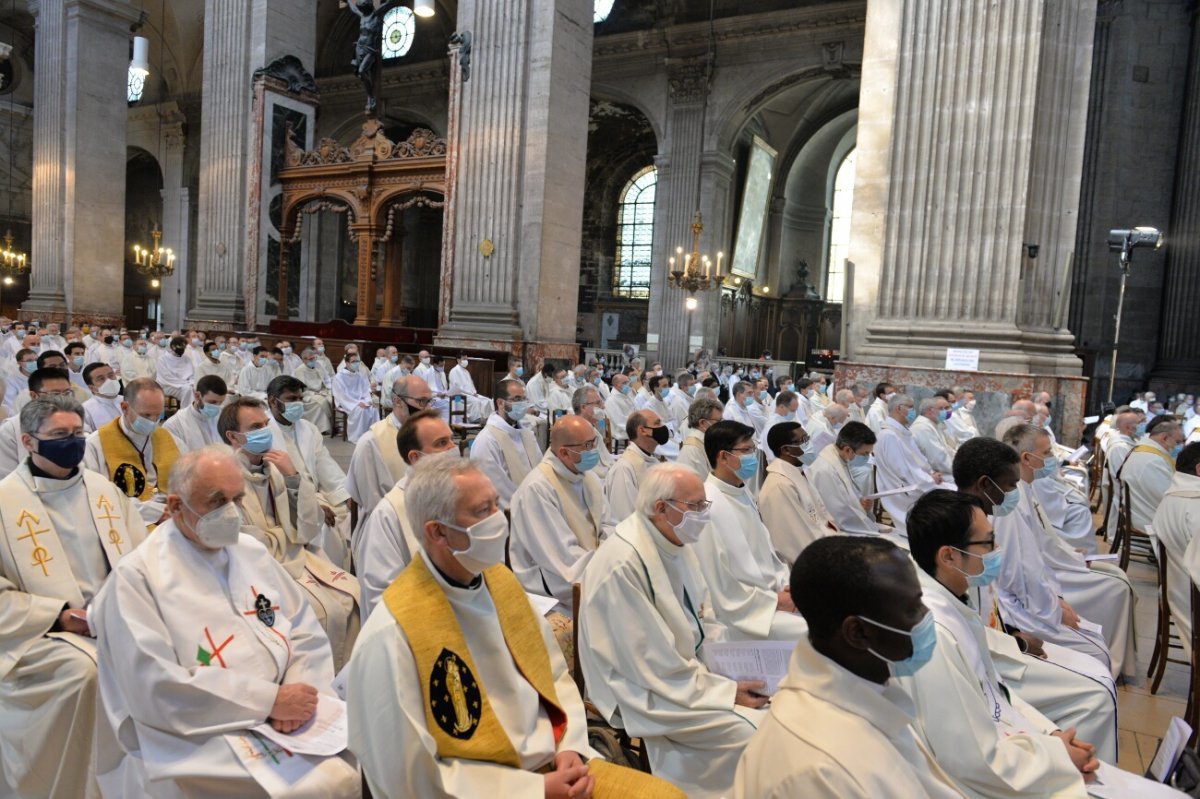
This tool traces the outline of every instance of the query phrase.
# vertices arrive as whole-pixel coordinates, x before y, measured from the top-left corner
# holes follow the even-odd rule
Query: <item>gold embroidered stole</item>
[[[555,491],[563,510],[565,520],[574,534],[579,545],[587,551],[592,551],[597,548],[601,529],[601,515],[604,499],[603,490],[597,477],[592,472],[587,472],[582,475],[584,492],[587,502],[586,515],[574,491],[546,460],[542,460],[538,467]]]
[[[391,474],[394,481],[400,480],[407,471],[407,466],[400,456],[397,441],[398,431],[392,424],[389,416],[370,426],[370,428],[385,465]]]
[[[170,472],[180,455],[173,436],[161,427],[156,428],[151,437],[153,452],[153,462],[156,472],[156,485],[149,480],[142,457],[131,441],[120,427],[121,416],[98,428],[99,437],[110,480],[129,497],[145,501],[151,499],[157,490],[166,493],[169,485]]]
[[[490,705],[485,687],[478,679],[474,659],[450,603],[421,556],[416,557],[383,593],[383,601],[402,629],[411,647],[420,679],[428,733],[435,739],[438,757],[493,762],[521,769],[520,757]],[[536,617],[519,582],[506,567],[497,564],[482,574],[494,602],[504,640],[518,670],[537,692],[553,726],[556,744],[566,732],[567,717],[557,697],[548,653]],[[496,652],[484,652],[484,657],[496,657]]]
[[[1135,453],[1146,453],[1153,454],[1161,458],[1165,461],[1172,472],[1175,472],[1175,460],[1168,454],[1155,447],[1145,444],[1137,444],[1130,453],[1130,456]],[[1129,457],[1128,455],[1124,463],[1128,462]]]

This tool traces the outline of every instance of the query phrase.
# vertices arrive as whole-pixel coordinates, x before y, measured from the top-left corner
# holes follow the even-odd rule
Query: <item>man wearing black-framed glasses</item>
[[[397,438],[400,429],[409,416],[430,407],[434,395],[426,382],[420,377],[410,375],[397,380],[391,385],[392,413],[372,425],[357,442],[347,472],[346,489],[358,507],[359,525],[363,523],[381,499],[405,475],[407,468],[399,453]]]

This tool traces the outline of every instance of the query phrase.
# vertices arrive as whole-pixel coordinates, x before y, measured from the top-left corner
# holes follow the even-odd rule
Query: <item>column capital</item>
[[[674,105],[679,106],[700,104],[706,99],[710,86],[710,73],[707,55],[689,58],[667,59],[666,64],[668,75],[668,86],[671,99]]]

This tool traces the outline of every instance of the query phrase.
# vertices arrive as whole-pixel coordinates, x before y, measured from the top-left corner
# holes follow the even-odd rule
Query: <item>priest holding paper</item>
[[[245,487],[238,464],[225,447],[208,447],[180,457],[166,502],[170,517],[141,548],[120,562],[95,604],[95,625],[99,638],[101,708],[117,739],[101,743],[96,768],[106,797],[258,796],[317,797],[359,797],[362,785],[356,769],[345,757],[296,754],[253,728],[268,722],[278,733],[289,733],[313,718],[319,702],[336,704],[331,685],[334,675],[329,643],[300,588],[259,542],[239,532]]]
[[[713,799],[730,794],[738,759],[763,717],[762,682],[737,682],[709,671],[700,656],[704,642],[726,638],[726,631],[713,614],[705,582],[695,558],[694,545],[705,532],[709,511],[703,482],[688,467],[664,464],[649,469],[639,489],[636,512],[621,522],[612,536],[602,543],[585,570],[578,627],[580,639],[579,658],[583,668],[589,696],[606,719],[644,740],[653,773],[678,785],[693,799]]]
[[[541,461],[516,491],[512,499],[510,559],[513,571],[527,592],[558,599],[556,610],[569,618],[572,613],[572,587],[579,579],[600,542],[612,531],[616,523],[610,515],[602,484],[593,472],[600,459],[592,425],[579,416],[567,415],[556,422],[550,432],[550,448]]]
[[[647,795],[676,799],[682,795],[658,779],[607,764],[590,748],[583,702],[547,623],[532,609],[519,583],[502,564],[508,528],[495,490],[476,464],[466,459],[440,458],[416,465],[408,484],[406,511],[412,530],[420,536],[421,551],[384,593],[382,602],[370,616],[347,671],[351,750],[358,756],[374,797],[625,797]]]
[[[95,724],[96,654],[88,608],[115,566],[145,539],[146,528],[131,501],[102,476],[81,468],[84,448],[82,408],[73,398],[56,396],[32,400],[20,413],[21,444],[28,458],[0,483],[0,525],[5,543],[0,549],[0,765],[0,796],[70,798],[98,796],[92,757]]]
[[[741,640],[771,639],[797,641],[806,629],[802,619],[795,613],[788,586],[788,569],[774,552],[769,531],[763,523],[746,484],[756,476],[759,460],[752,427],[730,420],[725,420],[712,426],[705,435],[705,446],[712,472],[705,482],[706,495],[711,505],[711,520],[696,546],[697,558],[711,594],[716,617],[729,631],[730,638]]]

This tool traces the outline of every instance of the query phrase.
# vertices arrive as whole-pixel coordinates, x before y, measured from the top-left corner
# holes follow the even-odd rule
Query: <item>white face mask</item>
[[[193,526],[193,531],[197,539],[203,546],[214,549],[234,545],[237,541],[243,521],[241,511],[235,503],[229,502],[214,510],[199,517]],[[185,506],[193,513],[197,512],[184,502]]]
[[[114,398],[120,393],[120,384],[115,378],[108,379],[98,388],[98,395],[108,398]]]
[[[681,543],[685,545],[698,543],[702,533],[710,521],[710,510],[700,511],[683,511],[681,521],[677,524],[672,525],[675,534]],[[675,507],[675,511],[679,511],[679,507]]]
[[[462,528],[452,523],[441,521],[443,525],[467,534],[470,540],[468,548],[460,551],[452,551],[453,557],[466,569],[474,575],[479,575],[488,568],[503,562],[506,541],[508,533],[508,523],[503,513],[498,510],[494,514],[467,528]]]
[[[460,359],[459,362],[459,366],[465,369],[468,367],[468,360],[466,359]]]

